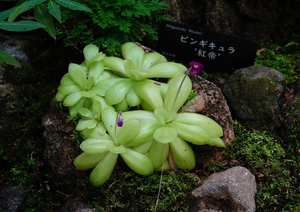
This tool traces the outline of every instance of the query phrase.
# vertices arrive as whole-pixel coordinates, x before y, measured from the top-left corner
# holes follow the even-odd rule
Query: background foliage
[[[157,0],[89,0],[90,1],[75,0],[78,2],[92,9],[93,13],[86,13],[79,11],[62,10],[62,21],[66,27],[68,32],[68,38],[65,40],[67,45],[89,44],[93,44],[101,48],[109,55],[116,55],[120,52],[120,48],[125,42],[132,41],[142,41],[143,39],[152,40],[157,40],[157,28],[160,21],[167,18],[161,14],[161,10],[169,5],[166,2]],[[66,31],[62,27],[61,32]]]

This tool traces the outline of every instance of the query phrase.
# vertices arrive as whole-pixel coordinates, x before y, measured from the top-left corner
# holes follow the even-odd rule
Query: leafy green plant
[[[75,117],[79,112],[82,118],[76,128],[80,131],[85,139],[79,146],[84,152],[75,159],[75,166],[79,169],[84,170],[93,169],[90,176],[91,183],[96,186],[102,185],[109,179],[119,155],[134,172],[143,175],[149,175],[155,170],[169,170],[169,160],[173,160],[178,168],[192,170],[195,166],[195,157],[192,149],[187,142],[199,145],[208,145],[224,147],[224,142],[219,138],[224,135],[221,126],[211,119],[203,115],[192,113],[177,113],[191,93],[192,83],[187,75],[191,69],[195,74],[202,67],[200,63],[194,62],[189,70],[182,74],[187,69],[180,64],[169,62],[161,55],[157,53],[145,53],[143,49],[130,42],[124,44],[121,48],[124,59],[113,57],[107,57],[94,45],[88,45],[83,49],[85,60],[81,65],[70,64],[68,73],[63,76],[56,97],[56,101],[63,101],[63,105],[70,107],[70,115]],[[165,78],[169,79],[168,83],[162,83],[147,78]],[[145,110],[137,110],[127,111],[129,106],[141,107]],[[167,159],[169,154],[173,156]]]
[[[75,0],[92,9],[93,13],[84,13],[77,11],[62,10],[62,20],[69,32],[67,40],[65,39],[67,45],[88,44],[93,44],[99,47],[109,55],[119,55],[121,46],[126,42],[148,40],[157,40],[157,26],[162,19],[168,19],[161,14],[161,10],[168,6],[168,3],[158,0],[117,0],[113,1],[105,0],[100,1],[96,0],[82,1],[84,0]]]
[[[78,10],[88,12],[92,12],[89,8],[79,3],[69,0],[29,0],[27,1],[19,0],[16,6],[7,10],[0,12],[0,29],[16,32],[21,32],[33,30],[40,28],[42,28],[52,37],[56,40],[56,32],[53,21],[51,15],[56,18],[56,20],[61,24],[61,13],[58,5],[65,7],[72,10]],[[8,54],[1,50],[0,51],[0,62],[5,61],[6,63],[20,67],[20,65],[17,60],[16,60]],[[33,9],[35,18],[37,21],[28,20],[14,21],[19,15],[31,9]],[[4,20],[9,19],[6,21]]]

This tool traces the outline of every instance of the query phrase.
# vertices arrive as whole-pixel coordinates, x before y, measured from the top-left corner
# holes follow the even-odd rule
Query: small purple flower
[[[118,112],[117,117],[117,123],[118,127],[122,127],[123,125],[123,120],[122,113],[120,112]]]
[[[191,66],[190,72],[194,74],[196,74],[200,73],[200,70],[203,69],[203,65],[201,63],[192,61],[188,64]]]

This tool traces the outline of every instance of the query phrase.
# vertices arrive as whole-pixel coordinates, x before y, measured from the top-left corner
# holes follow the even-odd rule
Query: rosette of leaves
[[[77,115],[79,109],[84,108],[92,108],[92,102],[97,99],[101,99],[98,89],[96,86],[99,81],[111,78],[113,74],[110,72],[104,69],[103,63],[101,61],[105,56],[96,46],[92,45],[87,45],[83,50],[85,61],[80,65],[72,63],[69,66],[68,72],[62,77],[58,91],[56,95],[55,100],[59,102],[63,101],[63,106],[69,107],[71,116],[74,117]]]
[[[138,81],[141,86],[138,88],[150,91],[146,94],[150,99],[154,95],[164,96],[168,87],[167,84],[158,82],[150,79],[153,78],[172,78],[179,74],[181,74],[187,69],[179,63],[167,62],[165,57],[158,53],[145,53],[143,49],[133,43],[129,42],[124,44],[121,49],[124,60],[116,57],[106,57],[103,61],[104,66],[114,73],[122,77],[118,79],[110,79],[105,81],[99,82],[98,86],[102,88],[102,96],[104,96],[107,104],[109,105],[113,105],[117,111],[126,111],[130,105],[131,108],[140,105],[142,102],[142,97],[138,95],[135,88]]]
[[[82,119],[80,119],[76,127],[76,130],[80,131],[83,138],[87,139],[92,137],[97,138],[101,138],[105,137],[106,129],[101,119],[101,114],[103,110],[107,107],[108,107],[105,102],[104,99],[99,99],[94,101],[90,110],[87,108],[80,108],[78,112]]]
[[[191,170],[195,167],[195,157],[192,148],[185,141],[198,145],[206,145],[206,144],[219,147],[224,147],[223,141],[219,138],[223,136],[223,131],[220,125],[213,120],[205,116],[194,113],[177,113],[190,94],[192,85],[188,75],[181,74],[170,80],[168,89],[164,99],[158,96],[155,98],[151,98],[143,93],[148,91],[139,88],[139,84],[136,85],[136,91],[140,97],[141,95],[146,104],[146,108],[153,110],[157,120],[160,125],[154,132],[153,136],[154,140],[149,151],[149,156],[153,162],[154,168],[156,169],[162,166],[164,162],[167,164],[166,160],[168,155],[169,149],[171,150],[174,161],[179,168]]]
[[[106,182],[113,170],[118,157],[120,155],[128,166],[137,173],[143,175],[150,175],[154,170],[151,159],[139,151],[135,151],[129,147],[136,146],[144,142],[145,143],[151,139],[153,132],[157,126],[155,118],[152,113],[140,111],[124,114],[124,123],[122,127],[117,127],[118,119],[116,122],[117,112],[113,109],[107,106],[102,113],[102,121],[107,131],[107,136],[100,138],[89,138],[82,142],[80,147],[84,152],[75,159],[74,163],[77,168],[82,170],[86,170],[94,168],[90,175],[90,180],[94,186],[99,186]],[[143,117],[139,119],[134,117],[138,116]]]

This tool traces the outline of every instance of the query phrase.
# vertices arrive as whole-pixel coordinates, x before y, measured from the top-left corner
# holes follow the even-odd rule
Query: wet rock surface
[[[211,211],[218,212],[216,211],[231,212],[254,212],[256,208],[255,203],[255,195],[257,191],[256,186],[255,178],[250,171],[243,167],[238,166],[222,172],[213,174],[206,179],[202,184],[202,185],[191,192],[191,212],[204,212]]]
[[[3,183],[1,184],[0,185],[0,211],[3,212],[17,212],[23,210],[26,206],[26,200],[27,196],[30,191],[31,190],[24,189],[17,186],[10,185],[6,185]]]
[[[223,93],[227,101],[234,118],[240,121],[249,123],[250,126],[256,130],[266,130],[273,132],[278,124],[280,108],[281,108],[283,96],[285,91],[286,83],[284,76],[276,70],[261,66],[251,66],[251,67],[240,69],[234,72],[225,82],[221,87]]]
[[[48,112],[42,120],[42,126],[44,127],[44,131],[43,135],[46,142],[46,146],[43,155],[47,163],[51,166],[52,170],[59,179],[64,182],[70,184],[75,183],[76,179],[80,176],[84,175],[86,173],[77,170],[73,163],[75,158],[82,152],[79,147],[79,144],[72,140],[72,134],[75,128],[73,123],[67,121],[68,112],[57,109],[55,105],[52,105]]]
[[[279,7],[276,0],[265,0],[261,1],[257,0],[253,1],[241,0],[237,1],[219,0],[206,0],[202,1],[192,0],[181,0],[173,1],[169,0],[170,7],[166,9],[164,13],[174,21],[177,22],[202,27],[226,34],[235,35],[251,39],[258,40],[273,37],[276,35],[276,31],[277,21],[279,17]]]

